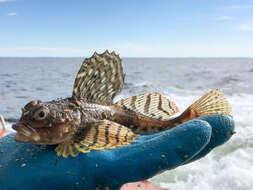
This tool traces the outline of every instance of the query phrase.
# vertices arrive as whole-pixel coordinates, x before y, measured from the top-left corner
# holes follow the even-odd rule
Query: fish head
[[[46,103],[42,103],[39,99],[38,101],[32,101],[22,108],[22,115],[20,119],[17,123],[12,126],[13,129],[17,131],[14,139],[18,142],[28,142],[36,144],[58,144],[70,139],[74,132],[73,122],[67,121],[64,117],[64,113],[60,106],[50,104]]]

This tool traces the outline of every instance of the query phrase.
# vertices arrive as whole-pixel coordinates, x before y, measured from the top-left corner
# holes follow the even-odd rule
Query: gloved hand
[[[70,158],[57,157],[54,151],[55,146],[38,146],[27,143],[18,143],[14,141],[13,134],[7,136],[0,140],[0,190],[12,189],[25,190],[44,190],[48,189],[61,190],[96,189],[114,190],[119,189],[123,184],[147,179],[166,170],[173,169],[183,164],[189,163],[204,156],[214,148],[226,142],[232,136],[234,129],[234,122],[230,117],[223,115],[211,115],[209,116],[201,117],[184,123],[172,129],[148,135],[141,135],[137,141],[129,145],[110,150],[100,151],[92,151],[87,154],[79,154],[77,158],[68,157]]]

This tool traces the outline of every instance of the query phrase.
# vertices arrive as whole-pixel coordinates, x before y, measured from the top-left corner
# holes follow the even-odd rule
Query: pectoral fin
[[[55,150],[58,156],[68,157],[70,155],[74,157],[78,155],[79,152],[86,153],[92,150],[114,149],[114,148],[128,144],[135,141],[137,137],[130,129],[124,126],[114,122],[107,120],[102,120],[102,121],[91,123],[86,126],[81,127],[75,135],[73,139],[72,143],[64,143],[59,145]]]
[[[57,151],[57,156],[63,156],[65,158],[69,156],[70,154],[73,158],[74,157],[78,156],[79,152],[80,152],[76,147],[74,143],[70,142],[66,142],[59,144],[55,149],[56,153]],[[88,149],[87,152],[89,152]]]

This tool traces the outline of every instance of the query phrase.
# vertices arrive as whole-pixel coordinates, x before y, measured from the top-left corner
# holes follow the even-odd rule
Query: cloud
[[[235,19],[233,17],[229,16],[219,16],[221,17],[217,17],[216,20],[221,21],[229,21]]]
[[[0,0],[0,3],[2,3],[14,1],[15,0]]]
[[[151,44],[124,44],[116,46],[111,48],[119,52],[123,56],[138,57],[196,57],[253,57],[251,52],[253,45],[243,44],[214,44],[210,43],[202,44],[195,44],[185,44],[167,45],[156,44],[158,45]]]
[[[239,27],[240,30],[243,31],[253,31],[253,24],[241,24]]]
[[[15,12],[11,12],[6,15],[8,16],[17,16],[17,13]]]
[[[174,45],[160,44],[144,44],[129,43],[125,44],[115,44],[110,46],[106,46],[83,48],[73,48],[51,47],[30,47],[8,48],[0,48],[0,56],[23,57],[81,57],[88,56],[92,55],[94,51],[101,53],[107,49],[111,51],[115,50],[115,52],[120,54],[121,57],[252,57],[253,44],[213,44],[209,43],[203,44],[178,44]]]
[[[234,5],[222,7],[225,9],[232,10],[242,10],[249,9],[253,9],[253,4],[250,4],[246,5]]]
[[[24,47],[6,48],[0,47],[0,56],[21,57],[66,57],[77,57],[89,55],[92,53],[92,49],[83,48],[81,49],[76,48],[72,48],[52,47],[37,47],[31,46],[29,47]]]

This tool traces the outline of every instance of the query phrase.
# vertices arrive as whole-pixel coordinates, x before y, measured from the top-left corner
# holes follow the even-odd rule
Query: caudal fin
[[[190,106],[187,110],[190,111],[191,115],[191,117],[195,117],[204,116],[212,114],[219,114],[232,115],[232,110],[231,106],[228,101],[224,96],[220,89],[216,89],[206,94]]]

